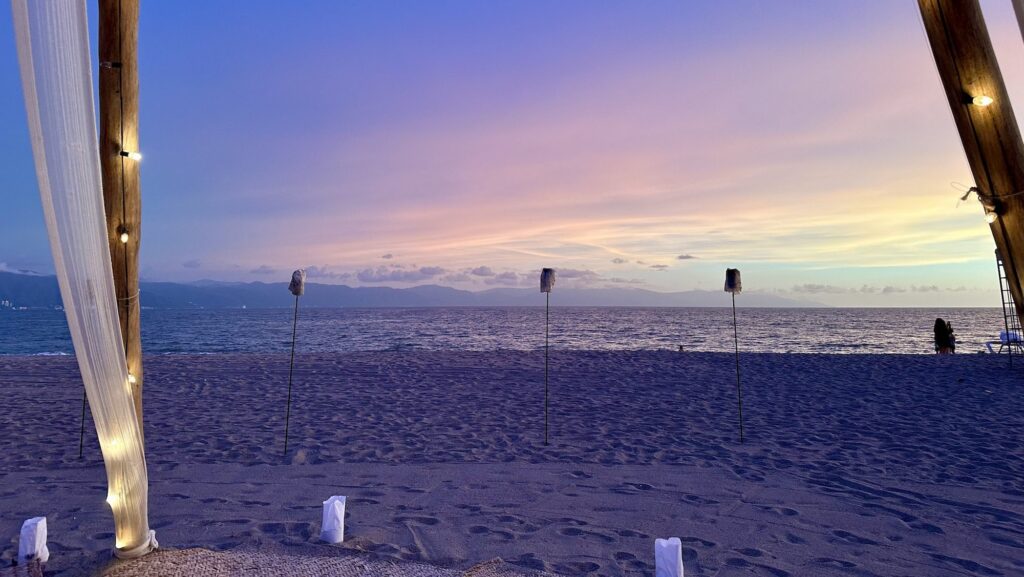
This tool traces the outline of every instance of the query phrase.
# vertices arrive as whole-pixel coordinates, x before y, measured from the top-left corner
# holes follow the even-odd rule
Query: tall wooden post
[[[1009,286],[1016,304],[1018,317],[1024,322],[1024,294],[1021,287],[1024,270],[1024,193],[1024,152],[1024,144],[991,43],[978,0],[918,0],[925,28],[943,86],[977,187],[984,196],[995,199],[1001,213],[990,226],[996,245],[1003,255]],[[973,98],[986,95],[992,101],[986,106],[974,103]]]
[[[138,0],[99,0],[99,23],[98,52],[99,58],[100,150],[102,178],[110,251],[121,327],[129,373],[133,380],[132,389],[139,426],[142,432],[142,396],[143,374],[140,333],[138,269],[138,255],[141,233],[141,210],[139,160],[125,155],[138,152],[138,97],[137,44]]]

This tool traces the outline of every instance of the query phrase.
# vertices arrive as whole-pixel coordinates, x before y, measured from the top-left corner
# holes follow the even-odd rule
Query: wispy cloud
[[[389,282],[402,283],[411,283],[424,281],[432,279],[447,272],[445,268],[434,266],[427,266],[411,269],[406,269],[383,267],[379,267],[375,269],[366,268],[355,273],[355,278],[361,282],[368,283],[385,283]]]
[[[331,267],[325,266],[307,266],[305,269],[307,277],[318,279],[347,280],[353,277],[351,272],[336,270]]]

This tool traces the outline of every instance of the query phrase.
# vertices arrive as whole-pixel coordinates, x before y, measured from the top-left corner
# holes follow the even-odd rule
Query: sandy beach
[[[1014,575],[1024,572],[1024,401],[1020,393],[1023,367],[1008,369],[1005,356],[742,354],[746,443],[738,443],[733,357],[714,353],[555,351],[551,371],[551,445],[543,445],[543,355],[525,352],[304,354],[297,359],[289,456],[282,455],[288,361],[284,355],[147,356],[146,437],[150,478],[150,520],[163,547],[316,552],[321,501],[334,494],[349,496],[345,548],[461,569],[498,557],[520,567],[576,575],[652,575],[654,537],[681,537],[687,575]],[[7,404],[1,416],[0,518],[3,567],[16,555],[18,527],[28,517],[46,514],[50,529],[51,571],[58,575],[89,574],[108,561],[113,525],[106,507],[104,474],[91,421],[86,422],[85,459],[78,460],[81,384],[72,357],[0,357],[0,381]]]

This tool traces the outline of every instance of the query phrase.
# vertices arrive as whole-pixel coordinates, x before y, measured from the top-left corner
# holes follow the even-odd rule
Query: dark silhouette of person
[[[941,318],[936,318],[934,326],[934,333],[935,349],[938,354],[952,354],[954,351],[954,339],[951,325]]]

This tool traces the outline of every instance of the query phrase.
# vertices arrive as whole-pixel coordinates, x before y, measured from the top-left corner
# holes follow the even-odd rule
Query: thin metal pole
[[[549,321],[550,291],[546,295],[545,330],[545,438],[544,442],[547,446],[549,442],[549,382],[548,378],[549,364]]]
[[[290,408],[294,363],[297,323],[297,315],[299,303],[299,295],[295,296],[295,305],[293,317],[293,336],[291,349],[291,353],[288,388],[286,415],[286,426],[284,448],[284,455],[287,457],[288,447],[290,416]]]
[[[744,442],[743,414],[742,411],[742,396],[740,380],[740,369],[738,351],[738,334],[736,316],[735,293],[732,293],[732,302],[734,325],[734,334],[735,352],[736,366],[737,388],[737,395],[739,420],[740,442]]]
[[[85,419],[86,415],[86,406],[87,402],[86,393],[85,389],[83,388],[81,420],[80,439],[79,456],[80,460],[83,457],[84,439]]]

